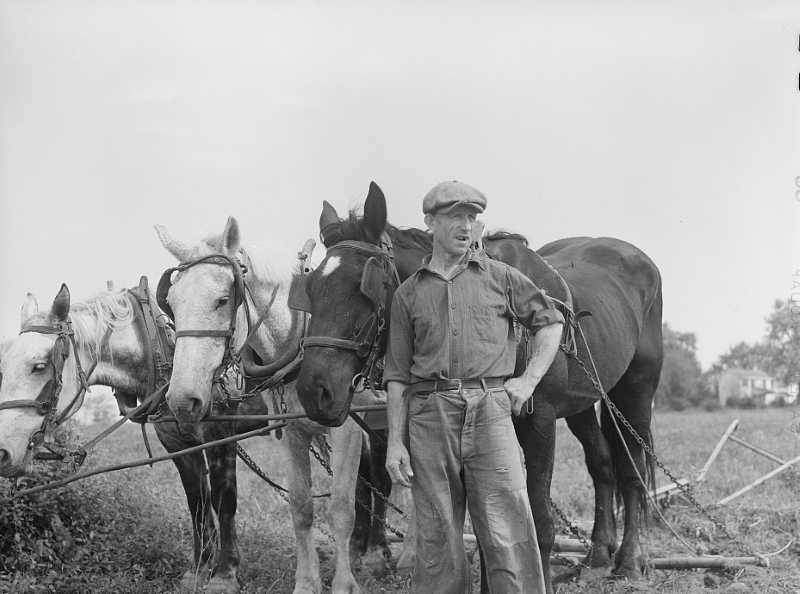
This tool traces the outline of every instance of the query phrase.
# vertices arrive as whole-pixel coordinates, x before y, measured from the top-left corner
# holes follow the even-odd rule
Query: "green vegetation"
[[[0,491],[0,592],[113,593],[148,594],[173,591],[192,555],[188,512],[175,467],[168,462],[144,467],[93,477],[58,490],[14,500],[9,499],[11,481],[3,481]],[[691,593],[709,589],[780,594],[800,590],[799,545],[795,539],[800,532],[800,469],[783,473],[726,506],[714,508],[713,504],[773,469],[776,464],[729,441],[705,479],[692,491],[733,534],[762,554],[777,551],[791,541],[791,546],[771,561],[770,570],[752,566],[720,570],[654,571],[639,584],[605,580],[584,584],[565,582],[557,587],[561,594],[644,592]],[[800,454],[800,443],[791,429],[796,408],[783,409],[656,412],[653,427],[657,454],[678,478],[694,479],[732,419],[741,419],[736,435],[786,460]],[[286,503],[256,476],[242,467],[239,472],[239,507],[237,522],[243,562],[240,571],[243,594],[289,594],[293,589],[294,541]],[[560,420],[553,494],[557,504],[586,529],[593,512],[593,494],[579,445]],[[748,554],[678,495],[661,512],[693,550],[735,556]],[[101,452],[91,454],[90,462],[103,465],[145,456],[137,426],[126,426],[109,438]],[[650,557],[692,555],[654,515],[642,542]],[[260,438],[242,444],[271,478],[286,483],[274,438]],[[412,592],[407,577],[391,575],[378,578],[363,568],[356,573],[365,594]],[[333,572],[332,545],[323,533],[317,537],[327,587]],[[325,492],[330,479],[316,464],[313,473],[314,491]],[[392,510],[388,521],[403,529],[405,520]],[[324,499],[315,503],[324,523],[328,502]],[[409,504],[407,492],[395,497],[402,508]],[[48,471],[51,476],[62,476],[69,468]],[[659,473],[658,484],[666,484],[668,479]],[[93,436],[100,427],[93,427],[86,435]],[[153,454],[163,453],[158,445]]]

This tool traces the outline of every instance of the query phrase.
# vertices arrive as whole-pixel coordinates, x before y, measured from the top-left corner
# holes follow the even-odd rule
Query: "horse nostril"
[[[326,386],[320,386],[319,401],[319,406],[320,410],[327,410],[333,405],[334,399],[332,394]]]
[[[4,466],[10,463],[12,458],[10,451],[6,450],[7,449],[0,448],[0,467]]]

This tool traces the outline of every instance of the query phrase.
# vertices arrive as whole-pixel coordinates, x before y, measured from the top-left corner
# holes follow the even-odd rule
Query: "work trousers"
[[[471,574],[463,543],[464,512],[468,508],[476,535],[484,555],[487,580],[491,594],[543,594],[545,590],[541,560],[516,437],[511,419],[510,399],[504,389],[498,388],[487,391],[483,389],[410,394],[408,425],[409,450],[413,472],[412,491],[415,506],[417,537],[416,562],[413,577],[414,591],[419,594],[468,594],[472,592]]]

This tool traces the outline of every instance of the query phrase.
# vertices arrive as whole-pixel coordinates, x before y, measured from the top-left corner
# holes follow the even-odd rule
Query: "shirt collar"
[[[483,253],[479,254],[475,249],[471,248],[463,261],[461,270],[462,270],[472,263],[476,264],[482,271],[485,270],[485,261],[486,256]],[[425,270],[435,274],[433,270],[430,267],[430,262],[432,258],[432,253],[423,258],[420,270]]]

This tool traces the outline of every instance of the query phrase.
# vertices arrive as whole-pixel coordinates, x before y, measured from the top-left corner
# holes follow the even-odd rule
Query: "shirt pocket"
[[[414,332],[414,356],[424,356],[439,352],[442,349],[445,337],[446,325],[446,318],[442,321],[442,314],[438,312],[433,307],[427,306],[420,307],[418,313],[415,314],[413,322]]]
[[[502,316],[503,311],[500,307],[486,306],[471,306],[470,310],[471,316],[471,326],[474,338],[479,341],[500,345],[504,343],[507,338],[508,328],[508,320]]]

